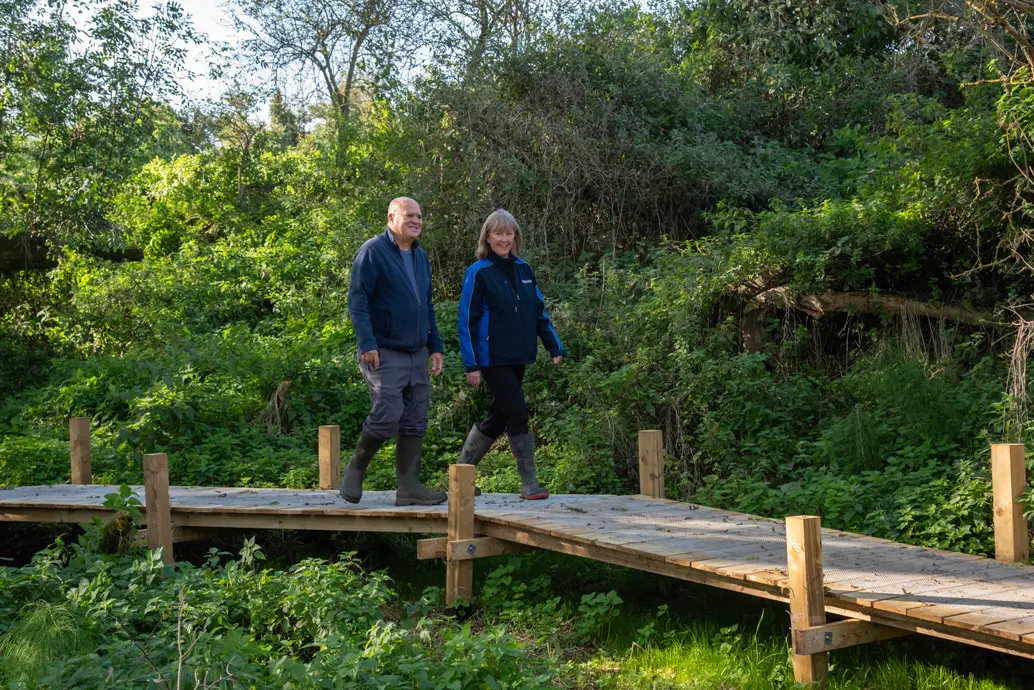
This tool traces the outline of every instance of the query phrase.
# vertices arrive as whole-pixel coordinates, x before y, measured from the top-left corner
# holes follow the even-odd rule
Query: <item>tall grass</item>
[[[27,687],[35,687],[35,683],[52,663],[60,659],[75,656],[89,650],[94,642],[81,616],[67,604],[41,601],[28,605],[0,641],[0,661],[8,678],[20,680]]]

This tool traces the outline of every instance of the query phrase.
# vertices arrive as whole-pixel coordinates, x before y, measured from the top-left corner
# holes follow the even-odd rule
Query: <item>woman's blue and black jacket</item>
[[[477,371],[484,367],[529,364],[536,360],[538,337],[552,356],[565,355],[565,351],[546,311],[543,296],[537,285],[534,274],[529,264],[522,259],[513,257],[503,258],[493,253],[490,258],[479,260],[468,268],[464,278],[459,309],[458,329],[462,359],[467,372]]]

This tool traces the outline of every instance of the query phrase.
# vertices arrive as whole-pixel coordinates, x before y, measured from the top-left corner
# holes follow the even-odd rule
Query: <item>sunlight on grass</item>
[[[793,680],[792,664],[786,638],[765,631],[761,622],[755,630],[744,630],[736,626],[720,628],[711,622],[693,621],[685,626],[658,634],[645,645],[636,642],[636,637],[652,620],[647,617],[627,615],[613,631],[609,643],[602,645],[600,652],[582,665],[583,675],[572,683],[576,687],[667,689],[686,688],[705,690],[768,690],[798,687]],[[831,654],[830,690],[1011,690],[1022,686],[975,678],[944,666],[912,661],[891,645],[875,646]]]

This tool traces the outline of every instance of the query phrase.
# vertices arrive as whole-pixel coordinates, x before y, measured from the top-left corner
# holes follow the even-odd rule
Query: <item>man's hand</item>
[[[432,375],[437,376],[443,371],[443,353],[430,353],[430,371]]]
[[[375,370],[379,368],[379,350],[371,350],[362,353],[361,356],[362,361],[368,364],[372,364]]]
[[[472,372],[467,372],[466,374],[467,382],[472,386],[476,388],[480,386],[481,380],[481,371],[474,371]]]
[[[552,360],[554,364],[558,364],[562,361],[563,357],[562,355],[558,355],[553,357]]]

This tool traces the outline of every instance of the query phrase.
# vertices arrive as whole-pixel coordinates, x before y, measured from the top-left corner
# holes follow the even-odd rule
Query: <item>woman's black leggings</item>
[[[522,388],[525,365],[482,367],[481,374],[493,398],[491,409],[487,418],[478,425],[480,432],[492,438],[498,438],[505,430],[511,437],[528,433],[528,411]]]

